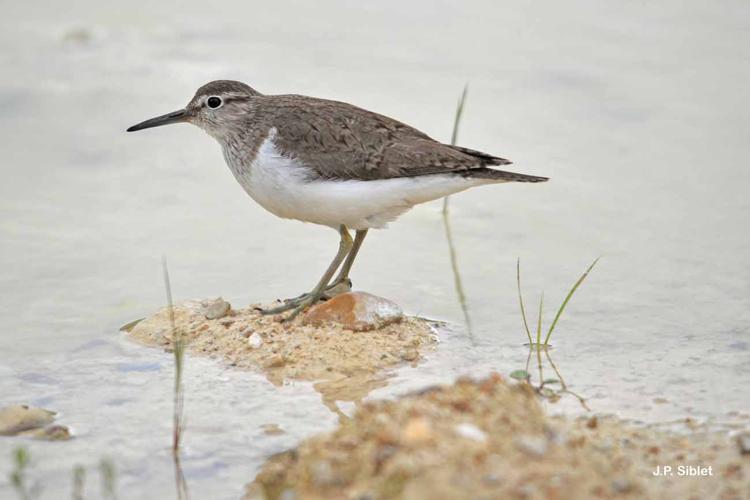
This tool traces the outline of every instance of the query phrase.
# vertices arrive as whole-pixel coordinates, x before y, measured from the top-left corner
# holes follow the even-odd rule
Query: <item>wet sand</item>
[[[495,373],[484,380],[462,379],[449,386],[429,388],[393,401],[366,402],[349,421],[342,423],[334,432],[307,439],[294,449],[271,457],[246,491],[245,500],[292,498],[305,499],[416,499],[541,498],[554,499],[633,498],[744,499],[750,491],[750,457],[741,455],[737,444],[724,433],[704,432],[698,428],[681,435],[627,424],[615,418],[549,418],[541,408],[537,393],[526,383],[509,383]],[[654,476],[655,471],[673,467],[665,476]]]
[[[343,417],[335,401],[359,401],[373,389],[384,386],[388,376],[387,369],[408,363],[419,363],[423,350],[432,350],[437,344],[436,323],[413,317],[404,317],[400,322],[364,332],[356,332],[336,323],[317,326],[306,324],[304,314],[289,322],[280,322],[279,317],[262,315],[258,309],[269,304],[256,304],[235,310],[225,302],[218,300],[188,301],[175,305],[173,331],[168,308],[125,328],[128,338],[145,345],[162,347],[171,351],[176,331],[186,340],[186,351],[190,354],[221,359],[233,367],[262,371],[268,380],[278,387],[286,380],[311,380],[328,408]]]

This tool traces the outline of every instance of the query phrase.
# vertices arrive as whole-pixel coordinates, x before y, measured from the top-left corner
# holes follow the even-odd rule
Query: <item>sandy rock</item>
[[[39,408],[32,407],[25,405],[15,405],[0,409],[0,435],[14,435],[27,430],[41,428],[53,422],[55,413],[51,411]]]
[[[303,316],[281,323],[271,316],[263,315],[260,310],[272,304],[253,304],[245,308],[232,309],[222,306],[232,324],[206,318],[206,308],[218,300],[190,300],[175,304],[171,313],[167,307],[138,322],[132,322],[124,332],[127,337],[142,344],[169,350],[173,348],[171,316],[174,316],[174,329],[186,342],[186,351],[191,355],[206,356],[219,358],[240,369],[262,370],[272,384],[283,385],[288,379],[314,381],[314,388],[322,394],[324,404],[341,418],[348,418],[338,410],[337,401],[360,401],[371,391],[387,385],[384,370],[406,362],[400,354],[409,350],[408,358],[417,363],[425,349],[433,349],[436,343],[433,324],[426,320],[407,316],[400,321],[371,331],[366,335],[359,335],[339,324],[326,324],[319,327],[303,323]]]
[[[403,313],[400,307],[392,301],[364,292],[349,292],[337,296],[325,302],[312,307],[305,316],[304,323],[312,325],[322,325],[328,323],[340,324],[343,328],[355,331],[365,331],[377,329],[387,325],[401,321],[403,317]]]
[[[206,319],[213,320],[222,318],[228,314],[231,308],[231,305],[220,297],[216,299],[211,301],[205,301],[203,304],[205,308],[204,315]]]

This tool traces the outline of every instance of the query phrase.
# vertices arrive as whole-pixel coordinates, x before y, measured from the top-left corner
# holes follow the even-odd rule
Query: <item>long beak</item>
[[[185,108],[180,110],[176,111],[160,116],[144,121],[128,128],[126,132],[132,132],[154,127],[175,123],[183,122],[187,120],[187,112]]]

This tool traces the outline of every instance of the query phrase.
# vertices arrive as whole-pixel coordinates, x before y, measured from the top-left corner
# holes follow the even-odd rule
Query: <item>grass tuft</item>
[[[536,343],[533,343],[527,319],[523,299],[520,275],[520,259],[517,260],[517,288],[521,313],[525,330],[531,346],[542,347],[547,347],[552,334],[563,312],[566,308],[570,300],[582,283],[592,270],[600,258],[598,256],[573,285],[560,306],[546,335],[543,344],[541,340],[544,294],[542,291],[539,307],[536,337]]]

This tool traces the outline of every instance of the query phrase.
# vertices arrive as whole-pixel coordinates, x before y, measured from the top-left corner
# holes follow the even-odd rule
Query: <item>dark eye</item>
[[[212,96],[208,98],[206,102],[209,108],[215,109],[221,106],[223,102],[221,98],[216,96]]]

